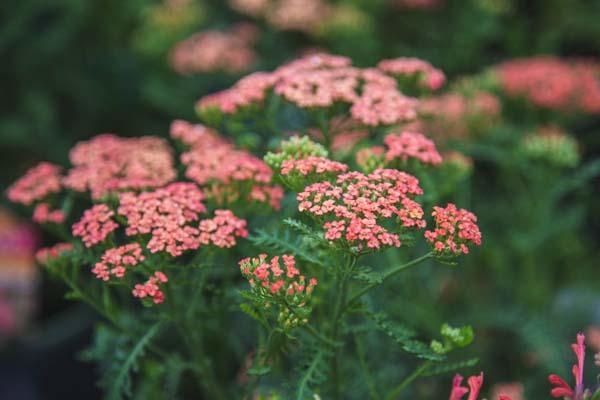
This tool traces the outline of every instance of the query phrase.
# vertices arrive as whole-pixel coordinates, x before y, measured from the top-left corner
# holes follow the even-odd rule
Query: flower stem
[[[366,286],[354,294],[345,305],[344,310],[350,306],[368,292],[376,287],[377,287],[390,278],[405,270],[409,268],[417,265],[433,256],[434,255],[430,252],[422,256],[399,266],[394,267],[383,273],[382,277],[381,282],[373,283]]]
[[[404,388],[410,384],[425,372],[427,368],[431,365],[431,361],[427,361],[423,363],[397,386],[391,390],[385,398],[385,400],[392,400],[396,399],[399,394],[404,390]]]

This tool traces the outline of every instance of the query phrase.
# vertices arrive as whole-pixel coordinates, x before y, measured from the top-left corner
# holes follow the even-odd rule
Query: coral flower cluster
[[[463,377],[457,374],[453,380],[452,386],[452,390],[450,395],[449,400],[461,400],[468,393],[468,400],[478,400],[484,378],[483,372],[479,375],[468,377],[467,381],[469,388],[462,386]],[[512,398],[504,394],[500,394],[496,400],[513,400]]]
[[[32,220],[37,223],[49,223],[60,224],[65,221],[65,215],[62,210],[58,209],[52,209],[48,203],[39,203],[35,208],[33,212]]]
[[[578,110],[586,113],[595,114],[600,113],[600,64],[588,61],[574,60],[563,60],[558,58],[541,56],[532,58],[512,60],[499,65],[496,69],[502,88],[510,96],[524,96],[534,104],[543,107],[562,111]]]
[[[390,162],[394,160],[398,160],[405,162],[411,159],[417,160],[423,164],[439,165],[442,161],[442,157],[437,150],[434,142],[426,137],[422,133],[407,131],[396,134],[389,134],[384,138],[384,142],[388,149],[385,155],[386,162]]]
[[[56,244],[51,247],[42,248],[37,251],[35,255],[36,260],[39,264],[46,265],[49,260],[56,258],[63,254],[72,250],[74,246],[70,243],[61,242]]]
[[[308,214],[323,223],[326,239],[332,241],[341,240],[361,248],[377,249],[383,246],[393,246],[397,247],[401,245],[399,232],[409,228],[425,228],[422,206],[415,201],[414,197],[423,193],[417,178],[401,171],[390,169],[378,169],[367,175],[357,172],[351,172],[338,176],[334,183],[328,181],[320,182],[307,186],[297,197],[300,211]],[[384,226],[385,220],[397,219],[396,226],[390,231]]]
[[[441,70],[434,67],[428,62],[417,58],[408,58],[403,57],[399,58],[387,60],[383,60],[376,66],[381,70],[389,74],[396,76],[416,76],[419,80],[420,84],[432,90],[438,90],[443,86],[446,80],[445,75]]]
[[[236,25],[226,31],[218,31],[210,30],[197,33],[181,42],[177,43],[171,51],[170,62],[174,70],[182,74],[214,72],[223,71],[229,73],[236,73],[248,70],[255,61],[256,55],[251,46],[258,38],[258,29],[253,25],[245,23]]]
[[[122,278],[124,277],[128,267],[132,267],[145,260],[145,258],[142,252],[142,248],[139,243],[133,243],[120,246],[115,248],[107,249],[102,256],[100,261],[96,263],[91,272],[99,279],[106,281],[110,280],[111,277]]]
[[[273,208],[277,209],[284,192],[279,186],[271,185],[272,171],[262,160],[243,150],[239,150],[212,131],[198,125],[193,125],[183,121],[175,121],[171,128],[171,136],[182,139],[191,147],[181,155],[181,161],[186,167],[186,177],[203,186],[207,195],[219,203],[232,202],[238,200],[252,200],[269,204]]]
[[[277,95],[302,108],[328,108],[335,104],[346,104],[352,117],[359,124],[371,126],[394,124],[416,118],[418,101],[401,93],[394,78],[375,68],[360,69],[352,66],[348,58],[324,54],[313,54],[284,65],[270,73],[263,72],[250,75],[239,82],[229,89],[200,99],[197,105],[198,109],[203,112],[215,107],[224,113],[235,113],[239,108],[263,101],[270,89]]]
[[[266,254],[262,254],[257,258],[245,258],[239,262],[240,271],[250,284],[252,291],[263,302],[263,306],[269,306],[275,304],[280,306],[278,322],[287,327],[297,326],[307,322],[306,317],[310,311],[307,303],[317,283],[315,278],[307,279],[296,266],[295,258],[291,255],[274,256],[269,262]]]
[[[328,151],[321,145],[312,141],[308,136],[300,136],[294,135],[287,140],[281,141],[278,152],[270,152],[265,155],[264,160],[269,166],[275,170],[280,170],[283,162],[287,160],[296,160],[305,159],[311,157],[317,157],[322,158],[328,156]]]
[[[163,292],[160,287],[168,282],[168,277],[163,273],[157,270],[144,284],[136,284],[132,292],[133,296],[138,298],[145,299],[150,299],[155,304],[159,304],[163,302],[165,297]]]
[[[34,202],[43,199],[49,195],[58,192],[62,189],[61,179],[61,170],[59,166],[46,162],[42,162],[29,170],[7,190],[7,196],[11,202],[19,203],[25,205],[30,205]]]
[[[348,170],[348,166],[342,163],[330,160],[323,157],[314,157],[312,156],[304,159],[294,160],[285,160],[283,161],[280,173],[284,176],[296,174],[299,174],[305,177],[310,174],[327,175],[335,175],[346,172]]]
[[[481,233],[477,224],[477,217],[472,213],[464,209],[458,209],[454,204],[450,203],[444,208],[435,206],[432,215],[435,221],[435,229],[425,231],[425,237],[432,245],[434,252],[440,255],[448,256],[453,255],[468,254],[470,246],[474,245],[478,246],[481,245]]]
[[[105,204],[98,204],[83,212],[82,218],[72,226],[72,232],[75,237],[80,237],[84,243],[86,247],[91,247],[104,241],[108,236],[111,233],[117,229],[118,225],[114,220],[115,213]]]
[[[171,150],[166,141],[155,137],[123,138],[110,134],[101,134],[88,141],[79,143],[70,151],[70,159],[73,166],[64,179],[64,185],[68,188],[79,192],[90,191],[92,198],[98,199],[107,194],[125,190],[137,190],[162,186],[174,180],[176,176]]]

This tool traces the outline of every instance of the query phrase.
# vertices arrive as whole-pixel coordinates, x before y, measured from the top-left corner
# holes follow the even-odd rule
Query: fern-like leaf
[[[294,239],[287,232],[282,234],[277,232],[268,232],[268,231],[258,229],[254,235],[249,236],[249,240],[258,247],[263,248],[268,248],[276,252],[292,254],[301,259],[307,262],[323,267],[326,265],[323,262],[312,254],[298,238]]]
[[[449,362],[438,364],[432,367],[429,367],[426,371],[422,376],[427,377],[456,372],[458,370],[471,367],[477,364],[480,361],[476,358],[471,358],[465,360],[453,362]]]

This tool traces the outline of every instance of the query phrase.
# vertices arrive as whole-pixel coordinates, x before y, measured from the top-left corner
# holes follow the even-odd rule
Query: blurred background
[[[89,0],[3,0],[0,27],[0,88],[0,178],[3,189],[41,159],[67,165],[69,150],[76,142],[107,131],[124,136],[167,135],[170,122],[177,117],[196,122],[194,103],[199,97],[227,87],[248,72],[273,69],[283,62],[310,51],[322,50],[351,57],[358,66],[374,65],[383,58],[419,57],[446,72],[448,83],[431,104],[440,117],[429,133],[441,142],[450,141],[473,162],[458,203],[478,213],[486,241],[483,249],[464,261],[460,275],[421,271],[405,281],[406,289],[427,287],[414,295],[415,302],[398,304],[404,319],[436,330],[443,321],[459,320],[473,324],[477,337],[470,351],[481,359],[480,366],[496,382],[522,382],[528,399],[547,398],[546,376],[550,372],[567,373],[570,357],[568,344],[578,330],[588,331],[589,346],[600,352],[600,185],[600,67],[600,0],[195,0]],[[8,204],[4,196],[0,202],[0,399],[100,398],[93,364],[81,361],[78,354],[87,346],[96,317],[91,310],[63,299],[64,289],[35,265],[34,249],[54,238],[26,223],[25,212]],[[542,62],[529,67],[549,81],[549,93],[591,75],[584,86],[588,108],[575,109],[513,95],[503,80],[502,65],[510,60],[542,56]],[[484,112],[471,104],[480,92],[490,95]],[[532,135],[541,132],[561,140],[536,142]],[[433,300],[436,315],[418,305]]]

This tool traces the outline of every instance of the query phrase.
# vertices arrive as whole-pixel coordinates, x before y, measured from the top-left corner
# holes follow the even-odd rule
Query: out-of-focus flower
[[[159,304],[163,302],[165,297],[164,294],[159,287],[168,282],[168,277],[163,273],[157,270],[145,283],[141,284],[136,284],[132,292],[133,296],[142,299],[151,299],[152,303]]]
[[[593,114],[600,112],[600,63],[590,61],[570,60],[563,60],[558,58],[546,56],[539,56],[530,58],[513,60],[500,64],[496,69],[503,90],[510,96],[524,96],[535,105],[556,110],[569,111],[575,110]]]
[[[501,383],[497,384],[492,387],[491,396],[492,399],[500,399],[503,395],[508,397],[512,400],[525,400],[524,393],[524,388],[522,383],[516,382],[511,382],[509,383]]]
[[[399,231],[414,228],[423,228],[425,224],[421,205],[413,200],[414,196],[422,194],[417,178],[397,170],[379,169],[367,175],[357,172],[350,172],[339,176],[334,183],[323,181],[308,186],[296,196],[299,203],[299,211],[306,213],[324,222],[325,240],[338,241],[363,248],[378,249],[383,246],[401,246]],[[400,222],[394,231],[390,231],[381,224],[382,221],[395,217]]]
[[[228,0],[228,3],[231,8],[243,14],[251,16],[256,17],[263,15],[267,10],[273,0]]]
[[[163,186],[176,178],[176,172],[173,165],[172,151],[165,140],[155,137],[123,138],[110,134],[102,134],[88,141],[79,143],[70,151],[70,159],[74,167],[68,173],[64,180],[64,185],[68,188],[79,192],[90,191],[92,198],[97,199],[114,192],[126,190],[138,190]]]
[[[434,67],[428,62],[417,58],[412,58],[402,57],[400,58],[383,60],[378,63],[377,67],[381,70],[388,74],[402,78],[403,77],[414,77],[418,80],[419,84],[431,90],[438,90],[443,86],[446,80],[445,75],[441,70]]]
[[[72,232],[75,237],[80,237],[83,241],[86,247],[90,247],[104,241],[108,235],[118,228],[118,224],[113,220],[114,212],[105,204],[98,204],[85,211],[80,221],[76,223],[72,226]]]
[[[373,171],[378,168],[383,168],[385,161],[385,148],[381,146],[371,146],[373,147],[363,148],[356,152],[355,158],[356,162],[361,168],[365,172],[369,172]]]
[[[586,331],[586,337],[588,344],[594,351],[599,352],[600,352],[600,326],[590,326]]]
[[[260,307],[270,307],[274,305],[279,306],[278,321],[284,328],[290,328],[308,323],[307,318],[310,312],[308,302],[317,283],[316,278],[307,279],[297,267],[294,256],[289,255],[275,256],[268,262],[266,254],[262,254],[257,258],[245,258],[239,262],[240,271],[250,284],[252,291],[263,304],[256,304]],[[282,265],[280,260],[284,261]]]
[[[430,243],[434,252],[439,255],[448,256],[464,254],[468,254],[470,246],[474,245],[478,246],[481,245],[481,233],[476,223],[478,218],[472,213],[464,209],[458,209],[454,204],[450,203],[444,208],[435,206],[432,215],[435,221],[435,229],[426,231],[424,236]]]
[[[37,262],[42,265],[47,265],[49,260],[56,258],[63,254],[72,250],[74,246],[70,243],[57,243],[51,247],[47,247],[39,249],[36,253],[35,256]]]
[[[320,158],[329,156],[327,150],[321,145],[312,141],[308,136],[303,136],[301,137],[296,135],[286,140],[282,141],[277,152],[270,152],[265,155],[264,160],[269,166],[275,170],[279,170],[282,166],[282,163],[287,160],[300,160],[312,157],[318,157]]]
[[[280,173],[285,176],[297,173],[305,177],[310,174],[315,174],[319,175],[323,174],[328,175],[337,175],[347,171],[348,166],[339,162],[333,161],[323,157],[315,157],[311,156],[307,158],[296,160],[283,160],[282,167]]]
[[[59,209],[53,210],[48,203],[39,203],[35,208],[33,213],[32,220],[37,223],[49,223],[60,224],[65,221],[65,216],[62,210]]]
[[[139,243],[133,243],[120,246],[115,248],[107,249],[102,256],[100,262],[97,262],[91,272],[99,279],[107,281],[112,277],[120,278],[124,277],[128,267],[132,267],[145,260],[145,258],[142,252],[142,248]]]
[[[388,148],[385,155],[386,162],[391,162],[397,160],[404,162],[414,159],[423,164],[439,165],[443,160],[437,149],[434,142],[418,132],[404,131],[400,133],[394,133],[387,135],[384,139],[384,143]]]
[[[51,163],[43,162],[28,170],[25,175],[18,180],[8,189],[7,194],[10,201],[26,205],[30,205],[35,201],[40,200],[51,194],[59,192],[62,188],[61,181],[60,167]]]
[[[223,71],[227,73],[238,73],[248,70],[256,60],[256,53],[251,47],[258,38],[259,31],[254,25],[247,23],[235,25],[226,31],[209,30],[200,32],[176,44],[170,52],[170,63],[174,70],[181,74],[205,73]]]
[[[545,161],[551,164],[561,167],[575,167],[579,162],[580,156],[576,139],[569,135],[560,128],[553,126],[547,126],[541,128],[533,134],[528,135],[523,138],[521,146],[522,152],[531,159]]]

